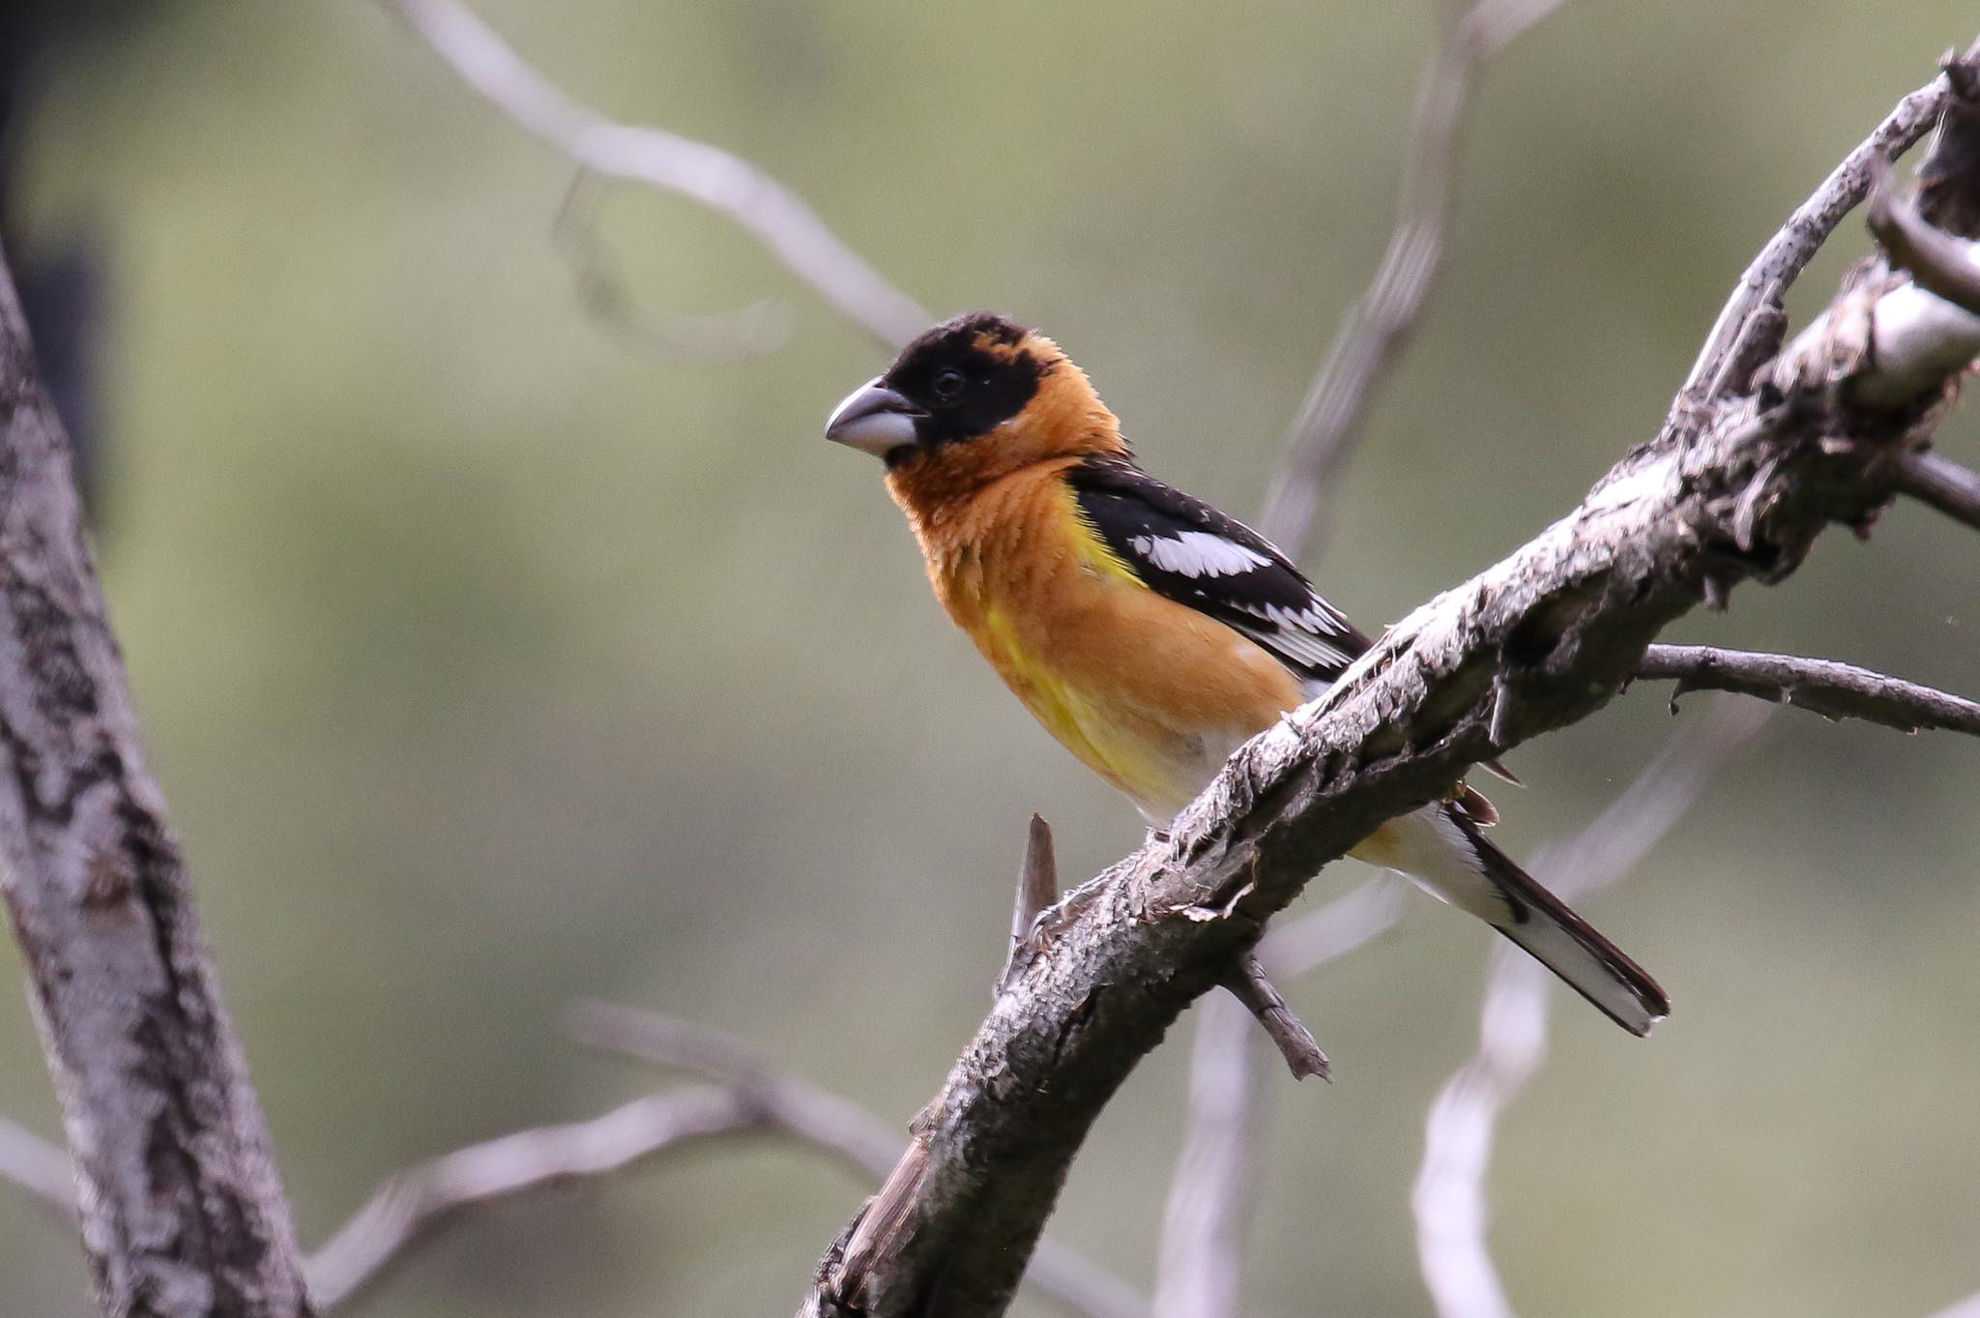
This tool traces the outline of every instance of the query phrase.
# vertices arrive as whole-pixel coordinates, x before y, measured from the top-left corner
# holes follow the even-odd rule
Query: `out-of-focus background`
[[[679,200],[615,193],[605,227],[646,296],[691,311],[785,295],[799,318],[783,352],[712,372],[637,356],[584,316],[548,230],[571,169],[481,102],[377,4],[16,5],[38,40],[7,144],[6,230],[18,271],[95,271],[94,407],[102,564],[143,715],[308,1243],[319,1242],[388,1170],[481,1136],[600,1111],[658,1078],[566,1043],[558,1019],[577,997],[614,998],[729,1027],[900,1123],[928,1098],[987,1003],[1028,811],[1056,822],[1065,874],[1083,878],[1140,840],[1136,816],[1039,732],[938,613],[874,462],[820,440],[824,412],[884,358],[731,227]],[[1254,513],[1308,376],[1380,251],[1436,5],[935,5],[487,0],[477,10],[570,91],[610,112],[722,143],[787,180],[879,267],[939,313],[989,305],[1047,327],[1094,376],[1153,471],[1241,515]],[[1505,1124],[1492,1233],[1514,1302],[1529,1314],[1923,1315],[1980,1285],[1980,957],[1980,750],[1790,712],[1594,918],[1670,986],[1678,1015],[1643,1045],[1562,994],[1555,1058]],[[1974,24],[1967,5],[1573,1],[1491,68],[1469,131],[1449,275],[1349,474],[1320,577],[1336,603],[1374,629],[1531,536],[1658,420],[1736,273],[1791,207]],[[1249,1313],[1423,1314],[1406,1209],[1426,1101],[1471,1046],[1489,936],[1417,898],[1401,930],[1290,990],[1337,1063],[1333,1086],[1271,1084],[1274,1121],[1248,1277]],[[697,1153],[595,1190],[501,1207],[439,1240],[354,1312],[412,1318],[784,1313],[866,1186],[772,1142]],[[1907,505],[1864,546],[1832,534],[1796,579],[1685,622],[1672,637],[1825,654],[1980,693],[1980,545]],[[1133,1077],[1077,1164],[1053,1232],[1145,1283],[1177,1144],[1187,1049],[1171,1042]],[[1663,688],[1646,688],[1513,758],[1531,789],[1500,795],[1515,853],[1587,821],[1671,732]],[[88,1311],[80,1252],[62,1227],[0,1188],[0,1313],[68,1318]],[[0,1110],[53,1137],[59,1126],[28,1012],[0,1010]],[[1854,219],[1797,295],[1817,305],[1867,241]],[[1971,412],[1944,429],[1947,449],[1980,460]],[[1344,864],[1307,902],[1360,879]]]

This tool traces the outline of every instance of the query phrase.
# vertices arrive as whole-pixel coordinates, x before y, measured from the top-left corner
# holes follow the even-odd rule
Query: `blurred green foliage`
[[[103,564],[145,721],[308,1241],[318,1241],[396,1165],[520,1125],[590,1114],[656,1080],[560,1040],[559,1012],[579,995],[616,998],[731,1027],[902,1122],[932,1091],[986,1004],[1028,811],[1054,819],[1068,876],[1087,875],[1140,838],[1134,815],[1041,734],[939,615],[873,463],[820,441],[824,411],[883,358],[734,230],[675,199],[616,193],[606,227],[650,297],[695,311],[787,294],[801,313],[787,350],[717,372],[640,359],[583,317],[547,230],[570,169],[469,93],[377,5],[210,3],[132,14],[57,54],[21,138],[28,242],[99,224],[114,251]],[[1255,509],[1306,379],[1383,243],[1433,5],[1059,6],[489,0],[479,11],[577,96],[741,151],[793,185],[888,274],[940,312],[990,305],[1047,327],[1092,373],[1154,471],[1241,514]],[[1562,995],[1555,1059],[1508,1120],[1493,1183],[1496,1246],[1515,1302],[1530,1314],[1923,1315],[1978,1285],[1980,1048],[1974,745],[1789,715],[1595,918],[1672,988],[1679,1014],[1641,1045]],[[1375,628],[1530,536],[1657,421],[1734,275],[1784,214],[1973,21],[1965,5],[1574,1],[1491,69],[1469,133],[1451,265],[1411,356],[1381,398],[1320,575],[1336,603]],[[1276,1121],[1249,1275],[1252,1314],[1423,1314],[1406,1209],[1427,1098],[1470,1047],[1488,936],[1421,900],[1400,932],[1291,990],[1337,1062],[1333,1087],[1272,1085]],[[783,1313],[865,1186],[773,1144],[696,1153],[597,1190],[503,1207],[436,1241],[361,1310],[401,1318]],[[1833,535],[1794,581],[1683,624],[1673,638],[1818,652],[1980,692],[1980,545],[1906,506],[1864,548]],[[1132,1277],[1147,1279],[1177,1139],[1185,1049],[1169,1046],[1129,1083],[1076,1169],[1054,1231]],[[1514,758],[1532,789],[1502,802],[1514,851],[1587,820],[1669,734],[1663,689],[1646,689]],[[0,1192],[0,1313],[81,1315],[85,1272],[67,1232]],[[31,1023],[0,1012],[0,1111],[58,1129]],[[1866,240],[1852,221],[1797,301],[1818,302]],[[1978,460],[1970,415],[1946,427],[1947,447]]]

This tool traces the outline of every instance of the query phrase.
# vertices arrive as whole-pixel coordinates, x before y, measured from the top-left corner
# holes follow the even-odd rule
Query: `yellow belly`
[[[1055,478],[1031,484],[1016,482],[978,501],[989,528],[963,552],[930,558],[931,578],[944,606],[1039,722],[1084,763],[1130,797],[1151,823],[1165,824],[1209,783],[1230,752],[1301,701],[1296,678],[1264,649],[1218,621],[1149,590],[1070,514],[1070,492]],[[1013,516],[1012,503],[1053,501],[1062,505]]]
[[[1054,665],[1056,646],[1027,647],[1007,617],[993,612],[987,621],[981,649],[1014,693],[1039,722],[1080,760],[1128,796],[1152,823],[1163,825],[1202,790],[1237,746],[1276,718],[1279,710],[1254,727],[1255,718],[1234,724],[1179,726],[1173,712],[1138,699],[1141,686],[1118,664],[1096,684],[1092,672],[1076,664]]]

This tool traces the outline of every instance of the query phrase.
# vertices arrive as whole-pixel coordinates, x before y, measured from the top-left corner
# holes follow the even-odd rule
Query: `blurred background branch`
[[[1369,285],[1343,318],[1294,421],[1286,454],[1269,481],[1260,526],[1267,539],[1313,571],[1312,543],[1325,537],[1328,509],[1382,382],[1400,363],[1442,265],[1465,119],[1473,106],[1472,92],[1486,64],[1558,6],[1560,0],[1479,0],[1449,15],[1441,43],[1421,76],[1394,229]],[[1159,1318],[1232,1318],[1241,1311],[1243,1243],[1257,1194],[1255,1146],[1269,1128],[1253,1092],[1261,1079],[1235,1013],[1219,1002],[1198,1012],[1182,1150],[1167,1198],[1154,1300]],[[1291,960],[1301,974],[1336,955],[1333,945],[1354,946],[1394,924],[1403,911],[1401,891],[1385,882],[1368,903],[1339,902],[1268,935],[1262,953],[1268,966]],[[1317,951],[1303,956],[1283,949],[1309,946]]]
[[[900,1154],[903,1139],[887,1124],[845,1099],[787,1073],[758,1049],[714,1028],[620,1006],[587,1003],[573,1014],[572,1035],[592,1047],[703,1076],[714,1083],[642,1097],[588,1121],[523,1130],[438,1157],[388,1178],[360,1210],[308,1261],[312,1296],[324,1311],[339,1308],[371,1286],[428,1232],[458,1212],[542,1188],[616,1174],[660,1155],[718,1139],[769,1134],[782,1136],[874,1180],[884,1179]],[[1058,1244],[1045,1241],[1027,1273],[1027,1282],[1060,1311],[1084,1318],[1143,1318],[1148,1308],[1131,1286]]]
[[[27,1192],[33,1199],[71,1225],[76,1221],[75,1173],[68,1151],[42,1139],[10,1119],[0,1117],[0,1178]]]
[[[1479,1051],[1450,1077],[1432,1102],[1426,1125],[1423,1158],[1411,1198],[1419,1265],[1439,1318],[1514,1318],[1486,1243],[1490,1214],[1486,1182],[1498,1119],[1545,1062],[1552,987],[1544,968],[1508,946],[1495,949],[1481,1011]],[[1744,752],[1767,724],[1770,709],[1733,696],[1720,696],[1704,717],[1684,727],[1617,799],[1580,834],[1537,852],[1532,871],[1543,884],[1571,903],[1618,882],[1634,870],[1708,788],[1717,770]]]
[[[532,67],[459,0],[387,0],[465,82],[527,130],[561,151],[589,175],[644,184],[686,197],[724,215],[755,237],[795,276],[885,347],[897,347],[930,322],[929,314],[835,235],[804,199],[747,160],[719,148],[657,128],[619,124],[574,101]],[[594,246],[586,288],[592,295],[616,282],[598,270]],[[624,301],[614,294],[607,299],[619,314],[627,312]],[[678,323],[667,332],[670,339],[682,338]]]
[[[606,181],[590,169],[580,167],[553,224],[553,236],[572,267],[581,303],[594,318],[629,348],[667,360],[709,368],[728,366],[775,350],[787,342],[794,318],[788,305],[767,298],[723,314],[695,315],[644,301],[633,291],[618,254],[598,229]]]
[[[849,1101],[789,1074],[763,1052],[707,1026],[615,1004],[590,1003],[573,1013],[572,1034],[587,1045],[666,1067],[684,1069],[728,1084],[749,1097],[779,1130],[831,1153],[874,1180],[886,1180],[902,1154],[903,1139],[893,1127]],[[1090,1318],[1147,1318],[1148,1304],[1130,1285],[1057,1242],[1046,1238],[1032,1258],[1024,1279],[1061,1311]]]
[[[1486,64],[1560,5],[1561,0],[1478,0],[1452,17],[1436,55],[1422,77],[1395,227],[1371,282],[1343,320],[1293,424],[1287,452],[1269,484],[1261,526],[1266,537],[1297,560],[1307,545],[1327,532],[1327,511],[1342,470],[1364,426],[1370,398],[1398,363],[1421,316],[1444,257],[1462,131],[1477,80]]]

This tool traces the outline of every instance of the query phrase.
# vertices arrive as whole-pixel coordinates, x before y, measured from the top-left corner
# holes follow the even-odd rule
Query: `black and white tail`
[[[1466,820],[1457,821],[1474,851],[1487,879],[1504,897],[1512,915],[1508,921],[1491,920],[1496,929],[1548,968],[1619,1025],[1639,1036],[1647,1035],[1656,1022],[1670,1015],[1668,995],[1644,970],[1560,900],[1528,875]]]

